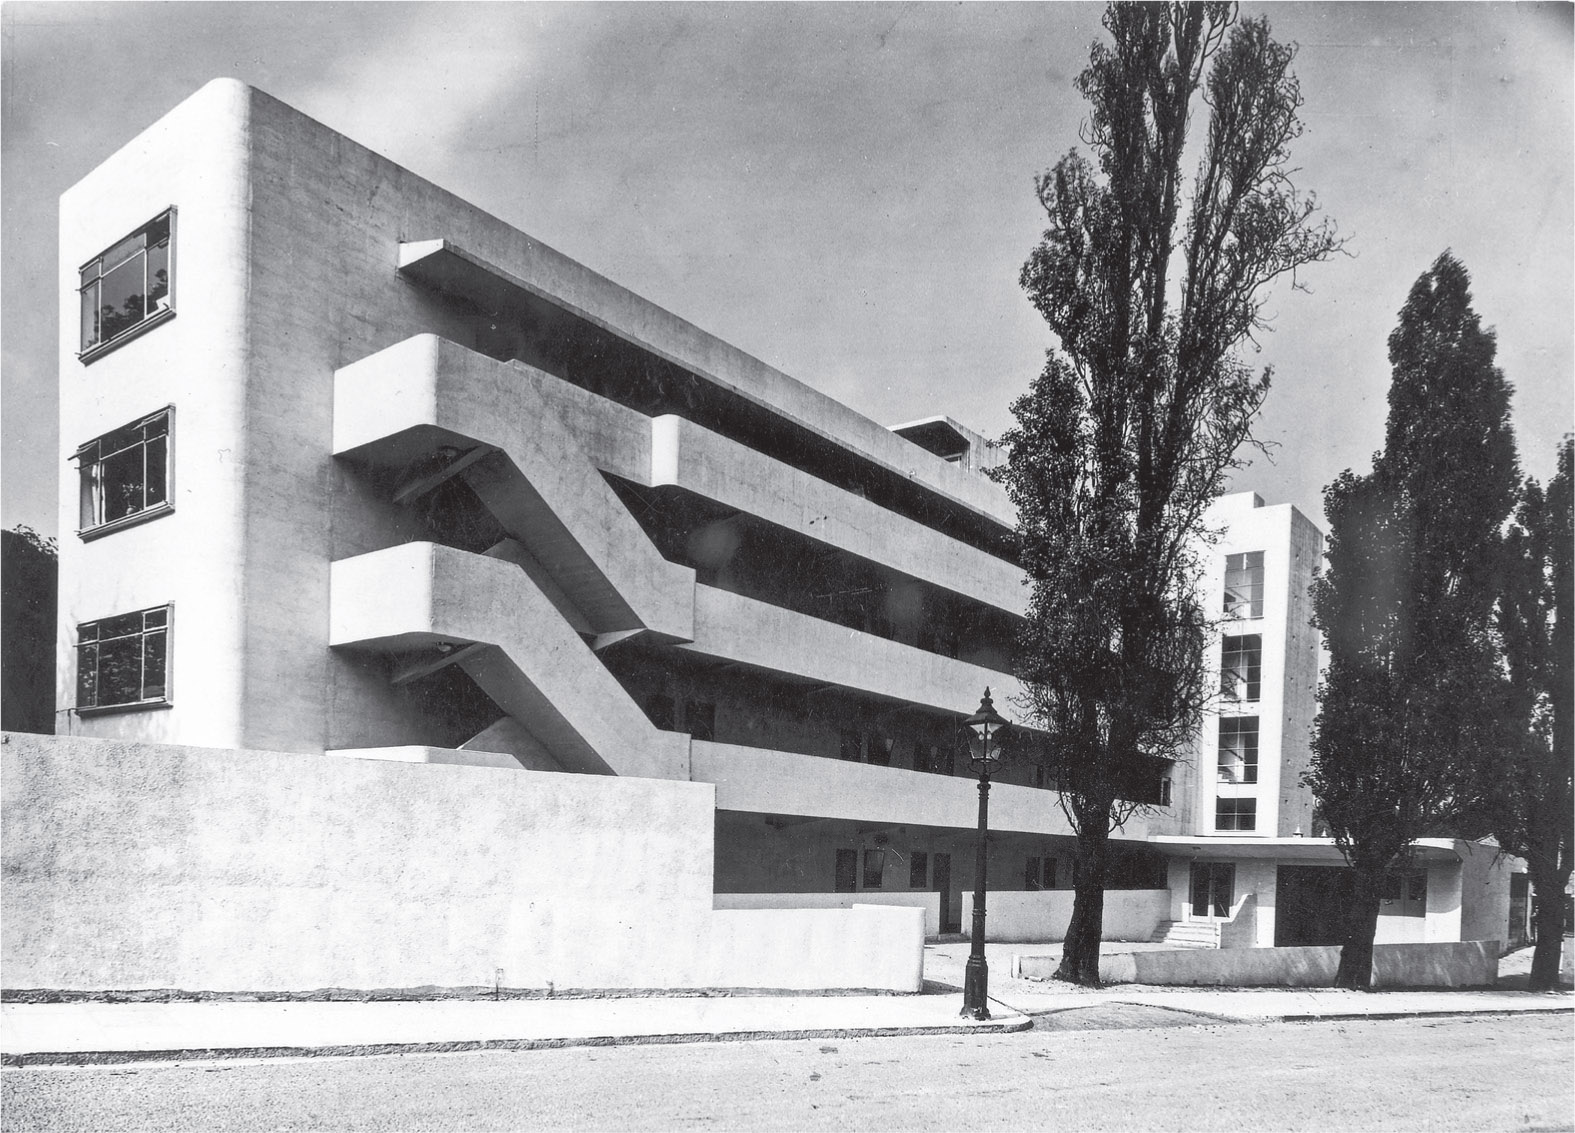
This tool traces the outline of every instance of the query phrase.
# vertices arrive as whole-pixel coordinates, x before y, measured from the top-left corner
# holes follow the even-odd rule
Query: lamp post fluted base
[[[991,1018],[987,1003],[988,968],[985,959],[981,956],[969,956],[965,969],[963,1006],[960,1014],[982,1022]]]

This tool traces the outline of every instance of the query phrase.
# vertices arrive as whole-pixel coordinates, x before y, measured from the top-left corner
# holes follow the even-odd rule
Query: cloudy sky
[[[1039,369],[1049,336],[1015,284],[1019,268],[1043,228],[1032,179],[1077,142],[1085,108],[1071,85],[1099,31],[1099,5],[884,5],[25,3],[4,4],[0,144],[3,148],[3,517],[53,534],[59,447],[55,422],[55,231],[57,195],[205,81],[226,74],[254,84],[883,424],[944,412],[995,435],[1008,425],[1010,403]],[[1237,476],[1237,484],[1321,518],[1321,487],[1347,466],[1364,470],[1381,441],[1389,372],[1385,343],[1410,284],[1447,247],[1471,271],[1477,310],[1498,333],[1500,365],[1516,388],[1515,415],[1524,467],[1545,480],[1556,442],[1572,423],[1572,8],[1568,5],[1285,4],[1243,6],[1269,15],[1278,38],[1296,41],[1307,131],[1295,153],[1299,176],[1349,238],[1349,256],[1305,272],[1305,292],[1280,287],[1269,305],[1275,328],[1255,357],[1277,375],[1258,433],[1279,447]]]

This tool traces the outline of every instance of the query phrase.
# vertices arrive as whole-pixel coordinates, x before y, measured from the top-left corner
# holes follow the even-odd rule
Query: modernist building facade
[[[1014,511],[984,471],[1001,458],[985,438],[942,416],[885,429],[256,90],[217,80],[184,102],[61,199],[61,438],[70,470],[62,500],[58,732],[124,741],[685,781],[714,784],[716,907],[870,902],[921,905],[932,934],[961,926],[977,798],[959,725],[986,689],[1012,714],[1011,648],[1026,596],[1013,556]],[[1301,787],[1318,667],[1305,597],[1321,538],[1304,516],[1244,495],[1221,500],[1209,586],[1221,596],[1220,699],[1193,760],[1136,789],[1154,806],[1119,831],[1114,886],[1148,912],[1148,932],[1196,922],[1213,942],[1274,944],[1276,890],[1313,912],[1327,905],[1337,860]],[[991,800],[991,887],[1024,892],[1024,917],[1070,900],[1072,843],[1052,785],[1027,763],[1001,772]],[[1440,844],[1424,854],[1425,885],[1404,892],[1435,939],[1460,939],[1462,869],[1460,847]]]

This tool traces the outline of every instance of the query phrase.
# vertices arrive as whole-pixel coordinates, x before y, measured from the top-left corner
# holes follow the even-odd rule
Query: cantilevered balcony
[[[689,779],[688,736],[656,729],[597,659],[593,651],[532,579],[514,563],[428,543],[410,543],[335,562],[330,575],[330,645],[337,649],[388,655],[396,681],[401,672],[456,663],[561,766],[574,771],[671,779]]]
[[[684,651],[847,689],[887,700],[965,715],[986,685],[994,689],[997,701],[1008,708],[1021,691],[1017,681],[1006,674],[862,632],[724,590],[698,584],[695,589],[694,641],[678,647]]]
[[[909,770],[695,740],[692,745],[692,773],[694,780],[716,784],[718,810],[797,815],[899,825],[970,829],[977,823],[978,795],[976,778],[933,775]],[[990,829],[1040,835],[1070,835],[1071,829],[1052,792],[997,782],[991,786]],[[1141,839],[1146,836],[1146,818],[1139,813],[1118,830],[1117,838]]]
[[[434,238],[400,244],[398,262],[401,275],[505,322],[532,326],[546,368],[651,415],[674,411],[750,444],[785,462],[838,482],[846,478],[866,480],[871,496],[910,517],[967,530],[967,540],[1008,554],[1016,517],[1000,486],[935,457],[852,410],[536,242],[489,251],[463,247],[434,233]]]

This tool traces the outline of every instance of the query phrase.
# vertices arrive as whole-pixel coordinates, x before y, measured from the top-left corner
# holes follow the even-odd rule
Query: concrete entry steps
[[[1158,927],[1152,941],[1174,948],[1193,948],[1216,949],[1221,945],[1221,930],[1218,922],[1193,921],[1164,921]]]

